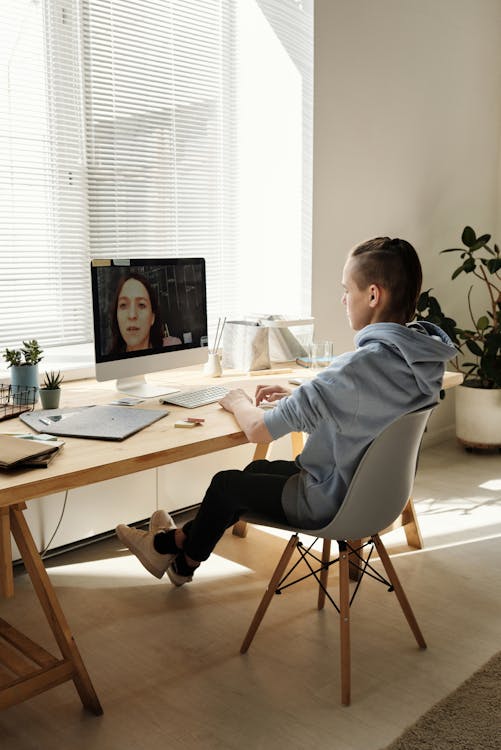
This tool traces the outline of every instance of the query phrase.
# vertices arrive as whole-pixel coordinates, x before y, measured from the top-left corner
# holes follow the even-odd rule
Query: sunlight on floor
[[[501,478],[497,478],[499,479],[495,479],[487,481],[479,485],[480,488],[494,491],[498,491],[501,490]]]
[[[73,585],[95,587],[98,578],[100,588],[110,588],[127,587],[131,585],[152,585],[169,583],[168,578],[157,579],[149,574],[131,554],[124,550],[122,554],[104,559],[101,558],[77,563],[51,567],[50,572],[51,577],[56,585],[58,577]],[[197,571],[197,580],[208,580],[220,577],[242,576],[251,572],[249,568],[215,554]]]

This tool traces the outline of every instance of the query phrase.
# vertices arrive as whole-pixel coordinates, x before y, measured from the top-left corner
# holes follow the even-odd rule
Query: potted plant
[[[60,385],[64,378],[59,371],[57,372],[52,371],[44,373],[43,383],[40,388],[40,397],[43,409],[55,409],[59,406],[61,390]]]
[[[42,358],[43,353],[37,341],[33,340],[23,341],[23,346],[18,349],[12,349],[6,348],[3,356],[11,370],[11,384],[14,400],[18,403],[35,403],[38,398],[38,384],[39,380],[38,365]]]
[[[441,253],[460,253],[460,264],[452,274],[452,280],[464,273],[479,281],[486,294],[487,309],[479,316],[473,311],[472,298],[473,283],[470,287],[467,296],[467,310],[471,326],[463,328],[459,327],[455,320],[444,314],[438,300],[430,294],[431,289],[422,293],[418,301],[418,319],[431,321],[442,327],[451,338],[458,349],[458,356],[453,363],[453,367],[464,374],[464,382],[456,391],[456,432],[459,442],[469,447],[488,448],[501,448],[501,254],[497,244],[490,246],[491,235],[485,234],[478,237],[472,227],[466,226],[462,233],[463,247],[444,249]]]

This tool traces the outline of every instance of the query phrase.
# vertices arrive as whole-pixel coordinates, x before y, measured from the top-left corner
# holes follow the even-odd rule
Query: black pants
[[[260,460],[251,462],[244,470],[228,470],[217,473],[213,478],[195,518],[184,525],[183,530],[187,536],[184,546],[184,553],[195,561],[203,561],[208,558],[227,528],[237,522],[244,512],[255,512],[275,522],[289,524],[281,503],[282,490],[288,478],[300,471],[293,461],[274,461]]]

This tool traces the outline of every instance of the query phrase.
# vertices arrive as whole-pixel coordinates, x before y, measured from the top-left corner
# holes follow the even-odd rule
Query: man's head
[[[412,320],[421,288],[422,278],[421,264],[415,250],[411,244],[404,240],[396,238],[381,237],[369,240],[358,245],[350,252],[343,271],[343,285],[345,289],[343,299],[353,330],[359,330],[370,323],[381,322],[393,322],[404,324]]]

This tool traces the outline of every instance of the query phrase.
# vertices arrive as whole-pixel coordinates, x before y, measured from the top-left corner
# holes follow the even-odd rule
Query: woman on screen
[[[111,315],[112,345],[109,354],[116,354],[154,348],[161,348],[163,343],[163,328],[159,315],[159,307],[156,294],[150,282],[143,276],[137,273],[133,273],[121,279],[116,292]]]

